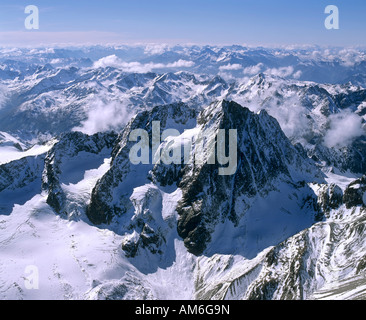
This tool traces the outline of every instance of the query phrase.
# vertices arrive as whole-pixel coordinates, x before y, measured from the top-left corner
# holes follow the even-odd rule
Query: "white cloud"
[[[133,115],[127,111],[127,106],[121,103],[116,102],[112,102],[107,104],[101,101],[96,101],[92,106],[89,112],[88,111],[87,119],[82,122],[80,127],[75,127],[72,131],[79,131],[90,135],[94,134],[98,132],[103,132],[111,130],[118,130],[129,121]]]
[[[96,68],[112,67],[116,67],[116,68],[120,67],[123,62],[115,55],[109,55],[111,56],[107,56],[100,59],[94,63],[94,67]]]
[[[355,114],[348,111],[343,111],[343,112],[336,114],[330,116],[330,128],[326,133],[324,137],[324,142],[325,146],[329,147],[343,147],[348,145],[355,139],[365,134],[362,123],[362,118]]]
[[[277,119],[281,127],[281,128],[288,138],[297,140],[300,139],[310,130],[308,120],[306,116],[307,114],[307,109],[302,106],[297,96],[293,96],[287,98],[285,103],[279,104],[275,101],[266,107],[267,110],[270,115]]]
[[[141,73],[150,72],[155,69],[176,68],[186,68],[194,66],[194,62],[185,60],[179,60],[175,62],[166,64],[160,63],[149,63],[143,64],[139,62],[125,62],[123,61],[115,55],[111,55],[100,59],[94,63],[94,68],[105,67],[112,67],[120,69],[126,72],[134,72]]]
[[[339,52],[340,58],[341,60],[342,58],[342,64],[346,67],[353,67],[354,65],[363,61],[366,59],[366,55],[358,50],[357,50],[350,48],[346,48],[348,49],[344,49]]]
[[[0,51],[2,55],[9,55],[9,54],[17,56],[21,55],[24,53],[18,48],[2,48]],[[1,36],[1,32],[0,34]]]
[[[265,71],[268,74],[279,77],[284,78],[289,76],[293,74],[294,70],[295,69],[291,66],[287,67],[277,68],[270,68]]]
[[[53,59],[49,62],[52,64],[58,64],[63,62],[63,59],[59,58],[55,58],[57,59]]]
[[[299,70],[293,74],[293,78],[295,79],[299,79],[301,77],[302,73],[302,72],[303,71]]]
[[[147,44],[145,48],[144,53],[150,55],[155,55],[162,54],[169,49],[169,46],[166,44]]]
[[[290,94],[286,96],[286,99],[277,98],[275,93],[280,90],[280,83],[273,82],[271,87],[263,92],[256,92],[253,96],[251,92],[250,95],[235,95],[232,99],[247,107],[252,111],[256,113],[263,109],[264,109],[273,117],[277,120],[282,130],[289,139],[294,142],[305,142],[303,137],[308,135],[312,130],[311,124],[307,116],[309,112],[302,104],[298,95],[296,94]],[[247,80],[252,82],[252,78]]]
[[[263,63],[258,63],[257,65],[246,67],[243,71],[244,74],[251,75],[255,75],[261,72],[261,71],[263,67]]]
[[[297,53],[297,56],[303,60],[311,60],[333,62],[338,62],[345,67],[352,67],[356,64],[366,60],[366,56],[365,52],[356,48],[348,47],[350,48],[344,48],[340,49],[336,48],[331,48],[323,49],[319,48],[313,49],[309,48],[306,50]]]
[[[227,64],[229,65],[220,66],[219,69],[221,71],[228,70],[226,71],[231,71],[238,70],[242,69],[242,66],[239,64]]]
[[[229,72],[226,72],[220,71],[218,74],[221,78],[228,82],[237,81],[244,82],[246,82],[250,79],[245,77],[242,79],[238,79],[237,77],[233,76],[233,74]]]
[[[54,54],[55,52],[54,48],[45,48],[43,49],[34,49],[30,50],[29,54]]]
[[[2,109],[7,98],[7,88],[5,86],[1,85],[0,86],[0,109]]]
[[[181,60],[179,60],[175,62],[164,65],[165,64],[157,64],[157,66],[153,68],[173,68],[184,67],[189,68],[187,67],[192,67],[194,66],[194,62],[193,61],[189,61],[180,59]]]

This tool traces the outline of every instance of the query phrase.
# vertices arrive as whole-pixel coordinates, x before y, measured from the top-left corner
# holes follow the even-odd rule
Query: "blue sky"
[[[360,0],[230,0],[106,0],[102,1],[90,0],[66,0],[58,1],[30,0],[24,1],[0,0],[0,45],[33,45],[57,43],[160,43],[180,44],[184,43],[213,44],[285,45],[298,44],[345,46],[366,46],[366,0]],[[340,15],[340,30],[327,30],[324,26],[325,15],[324,10],[328,4],[338,5]],[[40,11],[40,30],[25,30],[24,20],[27,16],[24,12],[25,5],[37,5]]]

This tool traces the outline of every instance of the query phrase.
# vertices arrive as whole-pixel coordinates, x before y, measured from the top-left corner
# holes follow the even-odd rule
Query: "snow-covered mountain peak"
[[[94,46],[96,47],[0,50],[0,298],[35,299],[291,299],[364,298],[366,240],[365,235],[366,153],[365,140],[366,102],[364,53],[360,51],[342,52],[337,49],[272,49],[235,46]],[[24,285],[25,271],[29,265],[39,268],[40,290],[27,290]]]

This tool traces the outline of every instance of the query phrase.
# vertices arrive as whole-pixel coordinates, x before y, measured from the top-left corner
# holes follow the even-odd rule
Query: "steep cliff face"
[[[83,285],[83,297],[89,299],[165,298],[176,297],[203,299],[287,299],[364,298],[365,252],[365,177],[353,178],[353,174],[337,175],[335,170],[321,172],[313,160],[308,158],[302,145],[292,145],[281,129],[277,121],[265,111],[255,113],[235,103],[223,100],[210,105],[199,113],[182,103],[156,107],[133,118],[118,136],[114,133],[101,133],[91,136],[77,132],[62,135],[53,145],[34,154],[5,163],[0,166],[1,229],[12,230],[1,242],[6,252],[13,252],[18,238],[31,239],[39,246],[47,247],[51,237],[57,246],[66,252],[67,266],[75,264],[88,279],[99,279]],[[107,263],[111,274],[100,276],[90,259],[97,265]],[[138,139],[130,138],[143,128],[148,138],[146,143],[141,143],[143,134]],[[173,286],[172,290],[160,283],[161,279]],[[230,138],[230,130],[235,133],[235,144]],[[43,228],[44,218],[51,227]],[[159,153],[162,161],[153,163]],[[137,156],[146,163],[135,163]],[[48,275],[47,281],[60,276]],[[142,155],[147,150],[148,162]],[[146,149],[135,152],[137,146]],[[24,259],[30,259],[24,250]],[[66,265],[56,265],[65,270]],[[0,263],[2,269],[9,267]]]
[[[366,205],[365,197],[366,191],[366,176],[362,176],[361,178],[354,181],[350,184],[349,184],[344,193],[343,197],[343,201],[347,208],[348,209],[355,208],[353,207],[361,206],[365,207]]]
[[[133,46],[74,48],[0,48],[0,299],[348,299],[366,299],[366,257],[365,223],[366,219],[366,88],[365,50],[320,48],[282,49],[249,48],[238,46]],[[39,267],[40,290],[27,290],[25,283],[28,265]]]
[[[217,160],[216,165],[210,165],[207,161],[200,165],[187,168],[179,185],[182,191],[182,200],[178,205],[177,210],[180,217],[178,224],[178,232],[185,241],[186,246],[192,253],[201,254],[207,246],[211,239],[211,235],[219,223],[231,222],[237,228],[248,210],[267,197],[269,193],[275,191],[282,192],[283,185],[299,184],[305,187],[306,181],[321,179],[321,175],[313,163],[294,147],[283,133],[276,120],[268,115],[265,111],[255,114],[233,102],[221,101],[223,102],[213,104],[200,113],[197,121],[203,136],[211,136],[221,128],[228,132],[233,129],[237,131],[237,153],[235,170],[230,175],[219,175],[220,165]],[[228,145],[228,134],[226,140]]]
[[[0,165],[0,214],[11,214],[14,204],[23,204],[33,196],[41,192],[41,180],[44,161],[44,154],[36,158],[34,157],[26,157]]]
[[[101,133],[89,136],[79,132],[73,132],[62,135],[59,141],[47,154],[44,161],[44,168],[42,176],[42,189],[47,195],[47,202],[58,214],[70,214],[67,209],[68,203],[65,188],[68,185],[76,184],[83,179],[86,171],[97,167],[102,164],[104,159],[110,156],[112,148],[117,137],[116,133]]]
[[[196,111],[187,107],[183,104],[173,104],[168,106],[156,107],[151,110],[140,113],[127,125],[120,135],[112,154],[112,161],[110,170],[98,182],[93,191],[90,205],[88,206],[87,215],[94,224],[111,223],[113,218],[120,217],[125,214],[133,212],[133,206],[130,197],[133,193],[133,189],[144,185],[152,181],[149,173],[154,167],[152,159],[152,122],[157,121],[161,124],[158,133],[159,139],[164,128],[171,129],[171,128],[183,130],[195,126]],[[148,143],[144,146],[148,148],[149,157],[146,164],[140,164],[136,165],[131,162],[130,155],[131,148],[136,145],[137,141],[130,141],[130,135],[132,131],[143,129],[148,135]]]
[[[333,183],[329,184],[331,185],[322,185],[320,188],[318,195],[318,204],[320,208],[325,214],[329,214],[329,212],[333,209],[337,209],[342,205],[343,201],[343,190],[337,185]]]
[[[224,256],[200,257],[196,288],[196,299],[223,299],[286,300],[319,299],[364,299],[366,295],[365,278],[366,274],[365,265],[366,252],[365,247],[366,242],[365,229],[366,204],[349,205],[349,197],[339,198],[338,187],[333,185],[329,188],[321,190],[320,202],[327,211],[328,215],[326,220],[304,230],[275,246],[266,249],[255,258],[249,261],[232,255]],[[345,195],[353,191],[360,181],[355,181],[348,186]],[[324,192],[331,197],[324,196]],[[337,201],[330,201],[333,197]]]
[[[136,256],[138,247],[147,248],[152,252],[163,252],[160,248],[166,241],[168,231],[161,231],[168,220],[160,217],[173,216],[164,212],[163,197],[173,196],[178,202],[176,208],[177,224],[176,228],[179,236],[183,238],[188,251],[196,255],[201,255],[212,241],[216,241],[212,248],[217,248],[218,235],[212,235],[228,224],[236,230],[236,236],[245,241],[245,232],[237,231],[247,229],[255,217],[253,212],[245,219],[242,219],[249,210],[259,210],[260,204],[267,196],[274,200],[282,192],[292,199],[282,205],[273,207],[272,220],[277,220],[274,241],[301,230],[303,226],[308,226],[320,218],[313,204],[316,201],[311,189],[305,184],[310,181],[322,181],[322,176],[312,161],[305,156],[303,150],[293,146],[281,130],[278,122],[264,111],[256,114],[233,102],[222,101],[212,104],[201,112],[196,119],[196,111],[182,104],[176,104],[155,108],[151,111],[139,114],[129,123],[121,134],[114,150],[110,169],[98,182],[93,191],[91,201],[87,209],[87,215],[92,222],[98,224],[109,224],[112,228],[129,234],[122,246],[129,256]],[[160,121],[159,135],[168,129],[176,129],[178,134],[161,141],[156,151],[162,154],[174,146],[179,146],[179,160],[167,165],[164,161],[153,164],[153,149],[152,124],[156,121]],[[130,141],[130,134],[137,129],[144,129],[149,135],[149,164],[131,164],[130,153],[136,142]],[[293,221],[288,225],[284,224],[283,214],[292,216]],[[264,239],[258,247],[269,241],[270,235],[262,235]],[[266,219],[262,209],[256,219]],[[297,209],[301,210],[300,219],[294,217]],[[226,159],[219,156],[220,151]],[[232,250],[240,250],[234,246]],[[235,131],[235,136],[229,137]],[[178,192],[182,197],[177,198]],[[136,192],[140,195],[135,197]]]
[[[157,175],[159,164],[153,164],[153,139],[152,124],[159,122],[159,127],[156,132],[159,140],[164,129],[174,129],[182,132],[186,129],[194,127],[196,122],[196,111],[182,104],[174,104],[154,108],[150,111],[142,112],[132,119],[120,135],[113,150],[112,155],[111,167],[98,182],[93,190],[90,203],[87,208],[86,214],[94,224],[107,224],[118,233],[126,235],[122,244],[122,248],[127,256],[132,258],[145,252],[154,255],[158,259],[166,247],[172,245],[171,235],[176,233],[176,215],[175,211],[176,199],[179,195],[176,185],[177,180],[175,175]],[[132,163],[130,156],[131,149],[135,147],[138,141],[130,141],[130,136],[133,131],[142,129],[149,138],[145,145],[148,156],[147,162],[138,164]],[[172,171],[180,172],[183,167],[174,165]],[[150,254],[148,259],[155,260]],[[160,141],[155,146],[160,147]],[[175,183],[175,188],[170,186]],[[166,186],[170,191],[161,186]]]

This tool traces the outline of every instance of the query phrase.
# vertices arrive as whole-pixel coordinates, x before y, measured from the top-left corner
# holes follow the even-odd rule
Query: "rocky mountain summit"
[[[163,53],[151,53],[145,48],[121,48],[48,49],[46,53],[24,49],[0,52],[0,299],[286,299],[364,299],[366,295],[365,277],[366,257],[365,221],[366,213],[366,100],[364,76],[365,61],[343,61],[341,54],[334,51],[335,59],[304,50],[251,49],[238,46],[226,47],[186,47],[164,48]],[[28,290],[24,284],[28,265],[38,269],[40,290]]]
[[[362,253],[365,247],[345,247],[347,243],[358,246],[363,243],[363,216],[365,212],[364,194],[366,190],[364,176],[345,184],[327,183],[328,176],[314,159],[309,158],[302,145],[293,145],[281,129],[279,123],[264,110],[256,113],[234,102],[222,100],[211,104],[199,112],[183,103],[161,106],[136,114],[118,135],[112,132],[100,133],[91,136],[78,132],[64,134],[44,153],[15,160],[1,165],[1,195],[33,189],[23,203],[28,203],[38,193],[42,195],[45,205],[66,221],[84,221],[102,230],[109,230],[120,238],[113,245],[123,260],[137,270],[133,277],[152,299],[155,295],[153,286],[148,288],[140,282],[152,276],[162,268],[174,272],[181,255],[189,255],[192,262],[190,276],[195,285],[191,296],[196,298],[257,299],[301,299],[331,295],[336,282],[354,285],[362,277],[364,266]],[[142,128],[148,136],[149,163],[132,163],[130,153],[139,141],[131,139],[131,133]],[[229,129],[236,131],[235,166],[225,176],[218,173],[226,167],[218,161],[220,143],[219,132],[224,132],[224,153],[227,158],[231,157]],[[100,292],[113,292],[114,296],[122,297],[136,289],[131,284],[121,287],[122,276],[120,281],[96,283],[92,296],[109,298]],[[161,154],[173,146],[181,150],[181,162],[167,164],[162,161],[153,163],[157,151]],[[342,273],[333,274],[330,265],[332,259],[339,259],[343,255],[353,255],[353,264]],[[167,129],[176,130],[177,134],[161,140],[153,153],[153,125],[156,121],[160,125],[158,134],[163,135]],[[205,137],[205,146],[215,146],[214,158],[209,148],[200,149],[198,140],[193,137]],[[12,201],[8,202],[3,208],[10,208]],[[125,294],[119,293],[118,288],[123,288]],[[183,246],[176,247],[181,240]],[[199,155],[200,161],[193,161]]]

